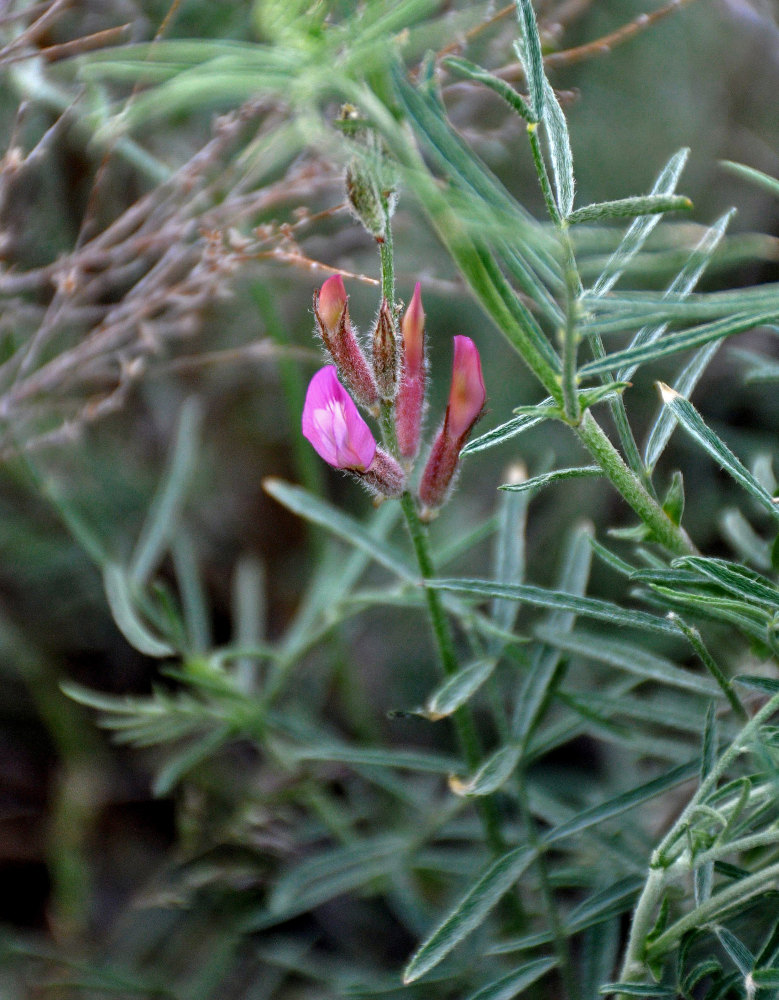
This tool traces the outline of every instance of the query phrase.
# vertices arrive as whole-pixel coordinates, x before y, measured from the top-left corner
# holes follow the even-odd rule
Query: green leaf
[[[713,342],[754,328],[777,318],[778,310],[764,313],[737,315],[697,326],[670,334],[658,341],[646,342],[607,354],[604,358],[589,362],[580,368],[581,376],[589,376],[609,372],[614,369],[619,369],[617,377],[621,382],[633,374],[638,365]]]
[[[107,562],[103,568],[103,585],[110,610],[115,623],[130,645],[145,655],[156,658],[162,658],[174,655],[174,648],[155,634],[143,619],[138,607],[136,598],[137,588],[128,571],[117,563]]]
[[[146,582],[165,552],[178,527],[178,521],[187,491],[197,464],[199,445],[199,430],[202,419],[202,409],[198,400],[191,396],[182,406],[167,471],[153,500],[135,548],[130,567],[130,575],[134,584],[140,585]]]
[[[733,161],[724,160],[720,161],[722,166],[727,170],[734,174],[754,183],[775,196],[779,196],[779,180],[761,171]]]
[[[601,274],[590,292],[586,293],[587,297],[600,298],[613,288],[630,262],[641,249],[649,236],[660,220],[660,215],[638,217],[628,228],[620,243],[607,262]],[[651,196],[667,196],[672,194],[689,156],[689,149],[682,149],[673,155],[661,172],[652,188]]]
[[[547,80],[544,71],[541,44],[536,19],[531,0],[516,0],[517,14],[522,38],[514,45],[524,70],[528,86],[530,101],[530,111],[534,122],[540,122],[544,117]]]
[[[750,675],[738,675],[734,678],[734,682],[753,689],[773,695],[779,694],[779,681],[772,678]]]
[[[494,671],[496,660],[492,658],[478,660],[462,668],[444,682],[427,700],[424,713],[426,717],[434,721],[448,717],[469,700]]]
[[[699,573],[707,579],[716,583],[728,592],[748,602],[760,605],[770,612],[779,608],[779,588],[771,580],[748,568],[720,559],[697,556],[689,556],[674,560],[673,566],[683,570],[690,569]]]
[[[758,989],[779,989],[779,968],[774,967],[772,968],[763,968],[755,971],[751,974],[752,980]]]
[[[403,974],[403,982],[407,985],[419,979],[438,964],[467,936],[483,923],[491,911],[527,869],[534,859],[536,851],[531,847],[522,846],[507,853],[494,862],[430,936],[423,943],[411,958]]]
[[[547,134],[554,181],[557,207],[563,219],[568,219],[572,213],[575,191],[575,183],[569,133],[565,117],[554,90],[544,77],[544,92],[545,96],[544,123]]]
[[[498,584],[488,580],[470,579],[438,579],[429,581],[427,585],[433,589],[487,598],[497,597],[517,600],[535,606],[566,611],[586,617],[604,621],[612,625],[667,634],[674,632],[674,627],[663,618],[639,611],[627,610],[609,602],[587,597],[581,597],[530,585],[512,585]]]
[[[476,82],[482,83],[496,93],[516,112],[527,121],[534,121],[533,114],[522,97],[510,84],[479,66],[461,57],[448,57],[443,60],[443,65],[450,70]]]
[[[364,748],[331,742],[331,743],[308,744],[294,747],[285,745],[280,752],[289,762],[310,761],[340,762],[353,765],[357,767],[381,767],[442,774],[451,774],[462,764],[459,758],[419,751],[399,749],[387,750],[376,748]]]
[[[554,400],[548,399],[538,407],[539,411],[536,415],[521,415],[510,420],[474,439],[462,449],[461,457],[480,452],[511,439],[551,417],[551,412],[545,415],[540,408],[551,411],[555,406]]]
[[[466,797],[479,797],[493,794],[509,779],[514,772],[520,759],[522,750],[520,745],[509,745],[500,748],[479,768],[473,776],[465,780],[451,778],[449,783],[452,791],[459,796]]]
[[[405,839],[397,835],[386,835],[329,850],[302,861],[278,881],[270,897],[268,908],[269,914],[279,920],[310,910],[348,892],[361,888],[374,879],[384,876],[398,865],[407,847]]]
[[[683,428],[694,438],[715,461],[765,509],[775,518],[779,518],[779,504],[765,489],[725,444],[704,422],[700,415],[690,402],[662,383],[658,383],[663,402]]]
[[[377,562],[407,582],[416,584],[420,581],[403,556],[394,549],[389,543],[366,530],[359,522],[332,505],[301,488],[272,477],[263,480],[263,487],[267,493],[292,512],[319,526],[369,555]]]
[[[681,471],[675,470],[672,475],[671,482],[662,503],[662,508],[675,524],[680,525],[683,514],[685,501],[683,477]]]
[[[544,646],[538,646],[531,661],[529,670],[520,688],[513,717],[511,731],[517,741],[526,746],[543,716],[550,701],[563,675],[563,666],[558,650]],[[570,532],[566,540],[561,569],[558,581],[560,590],[580,597],[586,590],[591,566],[592,554],[590,543],[592,531],[589,525],[583,525],[579,530]],[[567,610],[555,609],[547,617],[547,626],[556,633],[565,633],[573,627],[576,615]]]
[[[523,583],[525,575],[525,538],[527,514],[529,499],[528,495],[503,493],[498,504],[499,524],[493,549],[493,579],[503,583]],[[491,603],[490,616],[497,627],[510,633],[514,628],[519,610],[519,603],[495,598]],[[508,469],[513,483],[521,481],[526,477],[527,471],[523,463],[515,463]],[[491,644],[490,652],[497,654],[505,645],[497,639]]]
[[[606,218],[613,218],[659,214],[670,211],[687,210],[692,208],[692,202],[684,196],[670,195],[648,195],[624,198],[618,200],[596,203],[582,207],[570,213],[567,221],[572,224],[595,221]]]
[[[510,1000],[526,989],[552,969],[557,966],[557,959],[552,957],[542,957],[523,964],[508,974],[488,984],[469,996],[466,1000]]]
[[[679,273],[669,285],[664,297],[679,296],[683,299],[691,293],[720,243],[732,213],[731,211],[722,216],[704,235]],[[630,349],[635,349],[652,344],[663,336],[667,328],[667,322],[656,326],[642,327],[635,336],[630,345]],[[618,380],[631,380],[639,363],[630,360],[616,375]],[[726,314],[731,315],[739,311],[732,307]]]
[[[594,807],[588,808],[544,834],[541,841],[546,845],[554,845],[567,838],[597,826],[645,802],[650,801],[670,789],[678,786],[696,775],[699,767],[698,759],[686,764],[680,765],[663,775]]]
[[[715,927],[715,932],[721,944],[743,977],[751,976],[755,963],[754,957],[747,947],[731,932],[726,927]]]
[[[533,477],[521,483],[509,483],[503,484],[498,487],[502,491],[519,493],[538,490],[558,481],[576,478],[595,478],[603,476],[603,470],[598,466],[585,466],[556,470]]]
[[[772,569],[770,546],[764,539],[759,536],[750,523],[738,508],[728,508],[721,513],[719,520],[719,528],[724,538],[733,548],[742,561],[750,563],[762,570],[768,570]]]
[[[676,1000],[677,994],[676,990],[663,987],[658,985],[640,984],[621,982],[616,982],[603,985],[598,992],[603,995],[619,994],[647,998],[656,998],[656,1000]]]
[[[656,654],[652,653],[635,643],[625,642],[600,635],[577,632],[566,634],[556,634],[554,630],[541,625],[533,628],[533,634],[546,643],[565,652],[582,656],[597,662],[601,662],[646,680],[710,696],[717,694],[719,689],[706,677],[697,675]]]

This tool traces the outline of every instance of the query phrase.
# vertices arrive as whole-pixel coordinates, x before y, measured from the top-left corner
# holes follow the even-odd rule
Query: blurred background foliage
[[[0,4],[0,118],[6,146],[0,177],[2,319],[0,323],[0,847],[3,996],[237,996],[342,995],[347,988],[376,993],[398,989],[397,971],[449,891],[434,864],[414,893],[387,861],[404,848],[388,833],[403,793],[410,825],[441,780],[431,773],[405,791],[351,778],[347,765],[263,756],[251,740],[221,738],[180,783],[151,792],[165,755],[114,744],[89,711],[61,692],[63,681],[112,694],[147,695],[155,683],[173,696],[177,682],[126,642],[109,611],[97,560],[130,561],[168,464],[186,400],[198,400],[188,419],[198,444],[177,504],[178,548],[153,551],[153,569],[189,610],[187,671],[198,671],[198,652],[235,641],[246,646],[285,637],[324,547],[322,535],[275,503],[261,487],[266,475],[303,483],[359,517],[371,506],[352,484],[316,463],[297,433],[303,387],[320,358],[312,337],[311,293],[333,267],[360,277],[348,282],[353,317],[365,330],[376,308],[376,246],[343,207],[344,148],[332,123],[348,88],[329,85],[336,74],[382,88],[382,50],[398,45],[411,73],[427,50],[456,46],[488,68],[510,63],[517,22],[491,4],[202,0]],[[545,0],[536,6],[553,77],[568,114],[582,203],[644,192],[678,147],[692,149],[681,187],[696,206],[687,219],[663,224],[632,277],[633,287],[658,288],[682,251],[731,205],[738,210],[704,287],[723,288],[777,279],[779,199],[721,167],[728,158],[779,176],[779,29],[773,0],[691,1],[612,44],[581,49],[656,9],[644,0]],[[386,713],[421,703],[435,675],[423,620],[388,606],[325,628],[320,646],[304,650],[286,681],[297,725],[316,717],[343,740],[424,749],[450,755],[446,732]],[[443,407],[452,334],[467,333],[481,349],[490,404],[482,430],[507,420],[516,405],[538,401],[538,388],[477,308],[412,198],[401,195],[394,232],[399,293],[404,298],[422,281],[434,378],[431,423]],[[433,528],[440,544],[463,537],[493,514],[506,465],[521,459],[533,473],[582,461],[573,439],[549,424],[466,462],[457,499]],[[441,75],[450,120],[521,204],[540,217],[543,207],[519,122],[490,92]],[[727,344],[696,393],[696,406],[742,457],[774,452],[779,402],[774,386],[744,379],[748,365]],[[595,480],[541,492],[527,514],[527,561],[532,582],[549,585],[558,575],[570,529],[585,519],[602,529],[633,522],[623,503]],[[738,491],[689,440],[676,434],[663,463],[685,471],[688,531],[708,553],[727,553],[719,515]],[[306,860],[328,837],[355,854],[342,870],[349,901],[276,882],[291,860]],[[620,758],[584,739],[546,762],[550,782],[574,769],[581,783],[619,771]],[[263,901],[274,882],[277,895],[302,896],[281,926],[263,932]],[[583,235],[582,267],[595,270],[614,243],[607,229]],[[630,390],[631,413],[654,413],[656,364]],[[453,572],[483,576],[491,551],[487,539],[453,561]],[[591,592],[619,601],[625,582],[596,563]],[[775,355],[775,334],[760,330],[739,339],[738,347]],[[252,67],[253,46],[265,46],[269,63]],[[257,598],[248,619],[236,610],[246,594]],[[198,579],[201,592],[180,593],[185,579]],[[385,514],[387,535],[401,534]]]

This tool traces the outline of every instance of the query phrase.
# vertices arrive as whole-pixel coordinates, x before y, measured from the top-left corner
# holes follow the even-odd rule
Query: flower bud
[[[398,378],[398,340],[395,323],[388,301],[385,297],[382,301],[373,338],[373,369],[380,397],[386,401],[393,401],[396,397]]]
[[[459,464],[459,455],[472,428],[481,414],[486,398],[478,350],[470,338],[457,335],[454,339],[454,363],[448,405],[443,423],[436,436],[420,482],[419,497],[428,517],[447,500]]]
[[[395,409],[396,430],[399,452],[406,459],[413,459],[418,452],[425,401],[427,371],[424,348],[425,316],[422,306],[420,287],[417,283],[410,303],[402,320],[402,368],[400,384],[396,398]]]
[[[335,275],[325,281],[321,289],[314,292],[314,312],[318,331],[325,346],[335,362],[339,372],[359,403],[370,409],[378,404],[378,391],[375,378],[366,359],[350,321],[348,309],[348,300],[341,275]]]

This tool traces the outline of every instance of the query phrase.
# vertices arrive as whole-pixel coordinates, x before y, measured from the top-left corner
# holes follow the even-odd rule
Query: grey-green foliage
[[[634,911],[634,931],[619,982],[603,988],[633,996],[717,995],[748,975],[766,989],[775,987],[777,936],[749,908],[767,900],[777,873],[776,754],[773,701],[754,718],[750,692],[777,697],[770,677],[731,675],[743,651],[717,650],[718,628],[731,627],[765,660],[777,656],[776,505],[765,471],[750,470],[687,400],[722,340],[779,317],[776,286],[708,294],[693,291],[724,236],[727,216],[687,243],[663,291],[630,292],[622,286],[641,265],[661,213],[690,207],[675,191],[687,154],[673,155],[647,194],[575,208],[574,161],[565,116],[545,69],[531,0],[519,0],[519,53],[527,76],[528,101],[464,58],[446,64],[477,85],[485,84],[545,138],[537,163],[550,223],[536,222],[452,129],[431,68],[412,81],[401,60],[415,61],[432,41],[478,23],[488,6],[470,5],[445,22],[429,0],[404,0],[328,21],[304,4],[257,4],[263,43],[169,42],[84,56],[75,68],[88,89],[137,80],[146,85],[118,116],[85,116],[99,143],[174,114],[261,94],[296,109],[295,127],[278,124],[275,164],[286,167],[307,141],[321,151],[337,140],[322,111],[334,97],[358,104],[487,315],[537,377],[544,401],[522,401],[465,449],[475,456],[557,419],[590,448],[597,464],[540,468],[505,487],[499,518],[488,516],[460,539],[443,538],[432,553],[439,575],[423,579],[388,504],[361,520],[302,487],[275,478],[265,481],[266,493],[325,537],[318,560],[283,632],[266,639],[261,568],[237,561],[233,620],[224,646],[215,646],[194,542],[181,524],[197,458],[198,410],[188,403],[150,512],[129,560],[110,557],[60,495],[54,499],[71,528],[99,565],[113,619],[135,650],[163,662],[164,679],[148,696],[108,696],[69,683],[66,694],[92,709],[116,741],[152,751],[157,794],[182,793],[181,826],[190,848],[181,871],[170,871],[148,927],[129,920],[121,961],[71,969],[75,987],[206,997],[250,945],[247,995],[288,996],[288,981],[320,995],[389,995],[399,989],[400,960],[371,951],[355,963],[350,938],[365,912],[378,912],[403,942],[416,941],[403,978],[425,997],[448,992],[481,1000],[541,989],[558,996],[578,982],[589,997],[612,976],[621,920]],[[683,502],[661,505],[653,476],[676,422],[744,491],[745,509],[728,516],[727,536],[755,567],[697,554],[681,529]],[[614,484],[642,520],[629,555],[616,555],[588,524],[556,527],[562,555],[528,566],[526,528],[542,486],[557,490],[597,476]],[[378,612],[399,613],[415,644],[400,644],[391,668],[424,693],[399,683],[361,702],[371,662],[362,622],[382,635]],[[637,371],[651,362],[674,384],[641,454],[624,393]],[[174,932],[215,946],[208,970],[161,984],[144,963]],[[427,648],[425,612],[434,593],[457,630],[458,670],[436,677]],[[483,725],[475,763],[439,734],[466,709]],[[182,902],[195,909],[208,888],[230,911],[219,927],[190,927]],[[495,536],[492,567],[481,575],[457,576],[449,560],[479,558],[479,544]],[[589,594],[594,551],[617,578],[616,598]],[[245,786],[219,763],[248,743],[256,753]],[[607,253],[593,266],[594,224],[631,215],[635,222],[606,232]],[[615,460],[591,411],[610,406],[620,452]],[[200,800],[212,803],[214,831],[200,829]],[[161,587],[158,570],[170,554],[174,583]],[[573,374],[573,398],[561,388],[564,373]]]

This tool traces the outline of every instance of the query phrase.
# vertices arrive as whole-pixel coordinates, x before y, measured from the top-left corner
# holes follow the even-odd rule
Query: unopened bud
[[[384,401],[394,401],[397,392],[398,378],[398,338],[394,319],[388,302],[385,297],[382,301],[373,337],[373,368],[379,394]]]
[[[481,414],[486,397],[482,375],[479,353],[474,343],[467,337],[457,335],[454,339],[454,359],[449,401],[443,423],[436,436],[420,482],[419,498],[424,508],[423,513],[428,517],[445,502],[449,495],[458,468],[460,452],[472,428]]]
[[[424,347],[424,329],[425,317],[421,301],[420,284],[417,283],[410,303],[402,319],[402,364],[401,379],[395,405],[396,432],[400,454],[406,459],[413,459],[418,452],[425,404],[427,374]]]
[[[349,317],[347,295],[340,275],[335,275],[327,280],[314,294],[314,311],[318,332],[326,348],[332,357],[341,376],[351,390],[356,400],[369,409],[375,408],[379,399],[376,381],[360,345]]]

